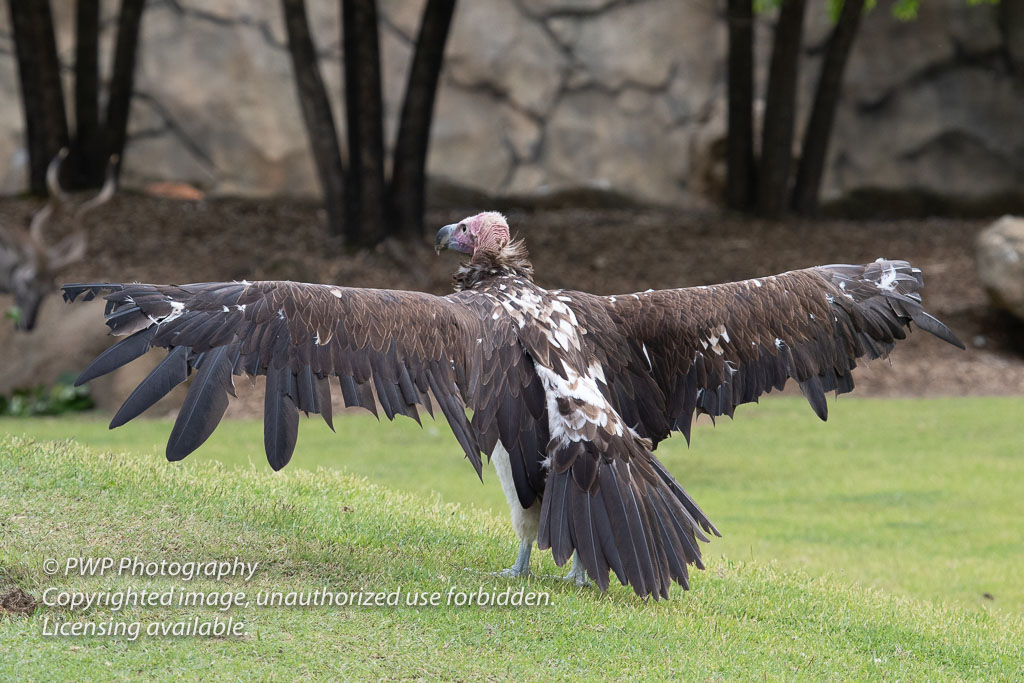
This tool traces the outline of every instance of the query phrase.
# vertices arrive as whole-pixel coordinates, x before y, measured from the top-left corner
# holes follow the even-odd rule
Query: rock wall
[[[429,167],[432,178],[496,195],[536,195],[569,188],[601,188],[671,205],[716,196],[723,178],[725,3],[708,0],[463,0],[458,6],[437,107]],[[965,0],[928,0],[915,22],[897,23],[884,0],[866,18],[850,64],[827,171],[825,198],[840,198],[857,189],[914,190],[975,199],[1019,190],[1024,180],[1024,66],[1012,38],[1022,27],[1001,23],[995,6],[967,7]],[[278,0],[150,0],[144,19],[125,180],[131,186],[162,180],[186,181],[217,195],[316,195],[318,188],[295,95]],[[392,136],[423,0],[381,0],[381,38],[388,134]],[[13,193],[25,187],[25,156],[7,9],[0,16],[0,190]],[[307,0],[326,82],[341,115],[338,0]],[[808,20],[801,103],[807,107],[829,26],[822,3],[815,2]],[[55,0],[59,47],[67,63],[73,54],[73,2]],[[770,43],[770,15],[758,19],[759,81],[763,84]],[[104,0],[104,67],[108,69],[117,0]]]

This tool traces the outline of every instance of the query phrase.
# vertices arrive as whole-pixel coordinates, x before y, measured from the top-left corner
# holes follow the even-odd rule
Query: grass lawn
[[[262,458],[262,428],[255,422],[224,422],[205,447],[182,464],[163,463],[162,449],[171,425],[161,421],[137,422],[112,432],[94,419],[0,420],[0,432],[31,437],[0,437],[0,588],[14,584],[39,598],[47,587],[95,592],[127,589],[258,590],[433,591],[521,588],[549,593],[545,607],[235,607],[229,610],[175,607],[94,608],[84,613],[49,606],[28,617],[0,618],[0,678],[111,676],[290,678],[295,676],[585,678],[619,675],[666,677],[1009,678],[1019,674],[1024,638],[1024,462],[1020,429],[1024,399],[875,400],[841,399],[823,425],[799,399],[778,399],[740,408],[736,421],[695,428],[692,449],[674,438],[657,452],[726,535],[705,548],[710,570],[694,573],[691,593],[675,590],[669,602],[641,602],[627,589],[615,587],[605,595],[542,578],[524,584],[464,570],[504,568],[514,559],[515,541],[492,469],[481,486],[444,425],[427,422],[424,431],[407,419],[379,426],[372,417],[344,416],[333,435],[319,420],[304,421],[295,458],[283,473],[273,474]],[[262,563],[250,583],[166,578],[46,576],[42,560],[79,555],[171,560],[241,558]],[[100,637],[44,636],[44,620],[152,622],[195,618],[233,617],[245,623],[245,635],[226,638],[141,636],[136,642]],[[532,563],[538,574],[559,573],[546,553]],[[72,437],[89,447],[41,441]]]

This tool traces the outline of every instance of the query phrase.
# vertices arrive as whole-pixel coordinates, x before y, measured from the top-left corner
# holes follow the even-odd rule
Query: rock
[[[288,43],[281,9],[280,0],[179,0],[175,3],[166,3],[179,13],[192,19],[222,26],[250,26],[265,36],[270,44],[283,48]],[[322,2],[306,2],[306,10],[314,40],[320,50],[338,47],[340,33],[340,3]],[[144,16],[144,22],[148,20],[148,16]]]
[[[290,61],[285,49],[268,47],[261,20],[252,19],[224,24],[192,11],[180,12],[159,4],[145,11],[137,78],[140,92],[159,102],[170,125],[171,146],[180,149],[179,157],[185,156],[207,168],[216,180],[193,175],[175,178],[221,194],[267,195],[282,187],[282,180],[289,180],[294,194],[314,194],[318,188],[295,92]],[[126,154],[126,164],[141,176],[161,157]]]
[[[977,4],[973,6],[966,2],[949,13],[949,35],[956,43],[958,47],[967,53],[978,55],[999,50],[1002,44],[998,15],[999,7],[994,4]],[[1014,5],[1014,0],[1007,0],[1007,5]]]
[[[706,116],[695,126],[695,131],[690,140],[691,169],[689,176],[691,190],[697,197],[707,200],[712,205],[724,203],[727,178],[726,147],[727,141],[727,105],[724,98],[718,98],[709,109]]]
[[[522,3],[525,9],[534,16],[547,16],[561,14],[591,14],[596,13],[613,4],[617,0],[523,0]]]
[[[669,202],[688,177],[689,159],[682,129],[667,129],[659,124],[655,112],[632,112],[624,110],[618,105],[616,96],[601,90],[587,90],[567,94],[560,100],[547,125],[546,143],[542,151],[541,159],[549,171],[552,190],[559,190],[582,186],[602,189],[635,188],[634,193],[652,201]]]
[[[509,194],[515,196],[542,196],[548,193],[548,182],[546,170],[542,167],[530,164],[520,164],[515,169],[507,189]]]
[[[865,110],[841,109],[837,118],[825,187],[825,196],[839,196],[858,188],[913,188],[938,195],[978,199],[1018,190],[1024,177],[1024,163],[1018,151],[1024,147],[1024,127],[1020,126],[1021,101],[1019,90],[1012,80],[997,73],[969,66],[951,66],[932,76],[894,92],[883,105]]]
[[[539,150],[539,145],[541,138],[541,128],[536,120],[517,110],[507,107],[503,111],[506,123],[506,138],[511,146],[516,160],[529,160],[535,158]]]
[[[444,84],[438,94],[430,156],[428,160],[428,174],[434,178],[461,185],[487,193],[496,193],[508,177],[514,161],[509,146],[503,143],[506,127],[500,106],[485,93],[465,89],[452,84]],[[467,176],[467,169],[473,169],[471,177]]]
[[[196,157],[194,153],[172,134],[163,134],[151,137],[141,137],[130,140],[126,148],[122,173],[122,184],[134,188],[143,187],[153,182],[159,182],[161,178],[173,177],[180,178],[178,182],[182,182],[202,188],[217,187],[219,180],[216,169],[205,160]]]
[[[626,86],[618,94],[616,101],[617,106],[625,112],[635,114],[639,114],[650,110],[653,105],[653,98],[648,90],[642,88]]]
[[[547,114],[559,91],[567,65],[565,55],[541,25],[523,15],[513,2],[474,2],[461,4],[454,18],[447,54],[447,66],[449,77],[462,86],[503,93],[517,105],[536,115]]]
[[[949,61],[955,56],[955,44],[947,35],[948,9],[940,2],[920,3],[917,19],[910,21],[900,21],[892,16],[889,5],[876,8],[865,15],[850,57],[844,82],[844,98],[865,105],[875,104],[884,96],[926,69],[930,65]]]
[[[421,0],[388,0],[388,2],[378,3],[378,11],[381,18],[388,24],[392,26],[410,41],[414,41],[419,31],[424,4]],[[339,3],[333,3],[336,7]]]
[[[580,32],[580,22],[576,17],[570,16],[555,16],[547,19],[547,26],[563,47],[571,48],[577,42]]]
[[[575,60],[585,65],[602,87],[616,90],[626,84],[655,89],[665,87],[673,75],[673,69],[682,69],[693,79],[692,88],[698,93],[714,77],[714,63],[720,59],[724,45],[724,27],[713,12],[698,5],[670,0],[655,0],[643,3],[642,8],[629,5],[617,5],[600,14],[582,20],[574,51]]]
[[[152,100],[145,99],[136,97],[132,99],[127,131],[129,139],[143,137],[150,138],[159,136],[168,132],[171,124]]]
[[[0,99],[0,194],[12,194],[28,187],[28,160],[22,131],[24,119],[20,104],[19,88],[18,78],[14,62],[9,59],[0,59],[0,92],[9,93]],[[13,53],[13,43],[8,39],[0,37],[0,50],[9,50],[8,54]]]
[[[447,184],[494,194],[538,195],[556,189],[603,187],[637,199],[679,204],[719,195],[721,139],[710,124],[725,93],[726,25],[721,7],[703,0],[476,0],[458,4],[447,49],[427,168]],[[1024,176],[1021,76],[1024,72],[1024,3],[1006,0],[997,7],[950,0],[921,3],[918,19],[904,23],[892,17],[890,1],[867,13],[846,72],[823,185],[823,199],[839,199],[869,190],[980,201],[1018,195]],[[211,196],[319,195],[319,185],[297,99],[279,0],[180,0],[149,3],[143,18],[136,86],[122,184],[129,190],[162,181],[190,183]],[[392,147],[413,47],[425,0],[390,0],[379,3],[386,146]],[[342,147],[346,146],[342,87],[339,2],[307,2],[311,27]],[[0,194],[23,191],[27,184],[24,120],[17,97],[0,98]],[[800,81],[798,127],[803,125],[831,25],[825,2],[809,4]],[[71,106],[75,3],[53,2],[59,53],[65,61],[66,105]],[[766,82],[775,11],[764,11],[755,19],[756,80],[760,92]],[[7,11],[0,11],[0,92],[19,92]],[[102,0],[101,69],[108,76],[120,0]]]
[[[994,305],[1024,320],[1024,218],[1006,215],[978,234],[976,245],[976,266],[979,279]]]

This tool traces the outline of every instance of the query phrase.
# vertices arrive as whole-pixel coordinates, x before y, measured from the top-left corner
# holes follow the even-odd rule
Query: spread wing
[[[106,322],[113,334],[130,335],[93,360],[78,379],[79,385],[134,360],[153,347],[167,347],[169,354],[127,399],[110,424],[117,427],[143,412],[194,372],[194,377],[170,436],[166,452],[169,460],[180,460],[200,446],[214,430],[225,412],[235,374],[266,375],[264,438],[268,460],[275,471],[287,465],[296,444],[298,411],[319,414],[332,425],[330,378],[336,378],[346,406],[359,406],[378,414],[378,406],[389,420],[400,414],[419,420],[417,405],[433,414],[433,404],[439,407],[479,475],[481,468],[480,451],[490,453],[498,436],[528,430],[543,412],[543,399],[528,400],[538,389],[529,363],[508,320],[495,314],[489,299],[468,292],[439,297],[422,293],[269,281],[182,285],[116,284],[64,285],[67,302],[107,292]],[[472,426],[465,408],[474,409]],[[518,444],[506,444],[512,453]],[[528,409],[519,409],[524,398]]]
[[[588,339],[605,369],[608,396],[626,422],[656,443],[677,428],[688,438],[694,413],[732,416],[736,405],[749,402],[794,378],[819,418],[827,418],[826,392],[846,393],[853,389],[852,370],[860,358],[886,357],[896,341],[904,339],[912,323],[953,345],[965,348],[949,328],[924,310],[918,290],[923,284],[921,273],[906,262],[881,260],[865,265],[831,265],[789,272],[781,275],[711,286],[602,297],[570,293],[578,315],[590,332]]]
[[[569,306],[585,331],[586,345],[596,360],[585,371],[550,378],[552,438],[547,450],[551,467],[542,506],[538,545],[551,548],[556,562],[566,562],[575,548],[589,575],[603,588],[607,587],[609,568],[640,595],[667,596],[671,579],[688,587],[687,563],[702,567],[698,540],[708,540],[703,532],[718,533],[707,517],[650,450],[674,428],[689,434],[694,412],[731,416],[735,407],[795,379],[820,418],[827,416],[826,391],[846,392],[853,389],[851,371],[860,357],[884,357],[913,323],[952,344],[963,346],[946,326],[924,311],[917,291],[922,285],[921,273],[904,262],[881,261],[865,266],[834,265],[723,285],[602,297],[575,292],[552,292],[557,300]]]

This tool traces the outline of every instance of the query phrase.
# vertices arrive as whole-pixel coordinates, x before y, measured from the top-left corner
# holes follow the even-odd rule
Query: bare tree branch
[[[384,170],[383,111],[378,26],[375,0],[342,0],[343,43],[349,158],[348,186],[346,190],[347,212],[346,221],[350,244],[372,245],[382,240],[385,234],[385,212],[386,190]]]
[[[729,208],[742,211],[750,209],[753,203],[755,186],[755,172],[753,114],[754,89],[753,64],[754,30],[753,0],[728,0],[728,28],[729,36],[728,59],[728,123],[726,144],[727,172],[726,203]]]
[[[76,22],[74,104],[75,108],[75,133],[71,145],[71,154],[69,160],[69,183],[71,188],[84,188],[97,187],[102,181],[102,175],[104,151],[100,131],[99,90],[99,51],[100,5],[99,0],[77,0]]]
[[[282,0],[282,6],[299,101],[324,197],[329,233],[341,235],[345,229],[345,171],[339,146],[339,141],[326,89],[319,67],[318,57],[311,34],[304,0]]]
[[[35,194],[43,197],[46,193],[46,171],[48,163],[60,149],[67,146],[69,137],[51,10],[49,0],[9,0],[12,30],[19,73],[30,167],[30,189]]]
[[[760,216],[771,219],[780,218],[787,206],[794,131],[797,104],[796,100],[801,42],[806,0],[782,0],[774,38],[761,139],[761,158],[757,176],[757,211]]]
[[[859,28],[866,0],[844,0],[840,15],[828,41],[809,121],[806,129],[792,197],[792,208],[801,214],[812,215],[817,211],[821,186],[831,133],[842,86],[842,81],[849,55]]]
[[[443,62],[445,46],[457,0],[428,0],[422,18],[402,108],[394,153],[389,203],[392,210],[394,231],[406,235],[421,235],[423,231],[423,216],[425,205],[426,165],[430,132],[437,89]]]
[[[127,133],[131,102],[134,90],[134,80],[141,21],[145,5],[145,0],[122,0],[118,21],[118,26],[112,74],[110,82],[105,120],[105,140],[104,161],[112,156],[118,159],[114,172],[119,175],[120,169],[120,161],[123,157]]]

